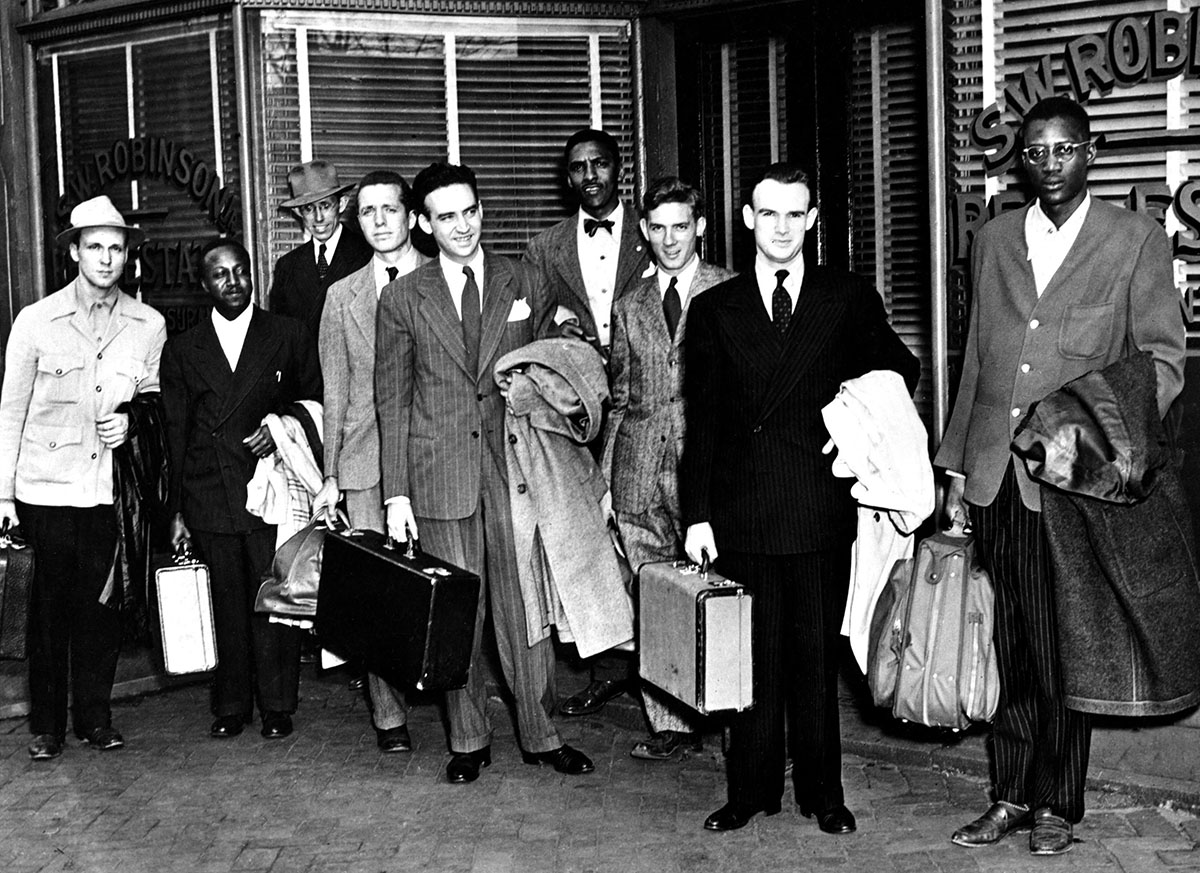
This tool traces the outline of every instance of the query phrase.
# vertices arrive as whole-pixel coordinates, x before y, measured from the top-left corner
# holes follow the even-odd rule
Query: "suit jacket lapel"
[[[418,287],[422,298],[419,308],[431,331],[441,343],[455,364],[474,380],[474,374],[469,374],[466,362],[466,353],[461,322],[439,262],[435,259],[429,269],[429,281],[421,283]]]
[[[233,378],[232,389],[226,395],[226,399],[218,416],[219,421],[225,421],[247,396],[261,377],[266,366],[272,359],[281,341],[280,336],[267,328],[262,311],[256,308],[252,315],[251,320]],[[218,341],[217,348],[219,354],[224,357]],[[213,340],[217,339],[213,330]]]

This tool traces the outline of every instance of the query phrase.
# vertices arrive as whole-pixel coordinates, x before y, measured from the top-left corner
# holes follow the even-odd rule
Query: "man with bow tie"
[[[390,284],[380,301],[376,327],[376,401],[380,427],[383,493],[388,533],[396,540],[419,536],[423,550],[480,575],[485,590],[481,590],[467,687],[446,693],[451,758],[446,769],[447,782],[471,783],[491,761],[491,726],[482,667],[481,638],[490,601],[501,668],[515,698],[522,760],[529,764],[546,764],[570,776],[593,771],[593,764],[584,753],[564,745],[550,716],[554,703],[554,654],[549,637],[530,646],[514,542],[505,445],[505,400],[492,372],[500,357],[545,335],[552,326],[552,308],[534,270],[519,262],[487,252],[480,245],[484,210],[477,193],[475,174],[467,167],[436,162],[420,172],[413,183],[419,223],[437,244],[439,257]]]

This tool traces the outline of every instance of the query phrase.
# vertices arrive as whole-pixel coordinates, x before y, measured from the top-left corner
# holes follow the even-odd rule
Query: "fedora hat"
[[[354,187],[353,183],[344,185],[339,183],[337,167],[323,160],[313,160],[293,167],[288,174],[288,182],[293,197],[282,203],[281,207],[292,208],[314,203],[326,197],[340,194]]]
[[[141,228],[127,224],[108,196],[101,195],[79,203],[70,212],[70,226],[56,236],[57,245],[65,245],[76,240],[80,230],[93,227],[106,227],[125,230],[127,237],[127,244],[130,249],[135,248],[143,242],[145,235]]]

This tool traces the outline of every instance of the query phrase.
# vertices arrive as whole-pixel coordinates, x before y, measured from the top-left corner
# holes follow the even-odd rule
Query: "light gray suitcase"
[[[193,559],[189,551],[175,554],[174,565],[156,570],[156,584],[164,666],[167,673],[177,675],[209,671],[217,666],[217,657],[208,566]]]
[[[745,710],[753,706],[751,635],[751,594],[738,584],[686,561],[647,563],[639,569],[639,663],[642,677],[701,713]]]

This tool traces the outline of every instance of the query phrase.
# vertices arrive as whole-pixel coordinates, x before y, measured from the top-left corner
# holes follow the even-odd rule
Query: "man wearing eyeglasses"
[[[292,210],[310,239],[279,258],[275,265],[269,300],[271,312],[300,319],[306,325],[316,345],[327,290],[333,283],[359,270],[372,258],[373,250],[360,235],[343,229],[341,218],[349,204],[348,191],[355,186],[340,184],[336,166],[326,161],[314,160],[295,166],[289,171],[288,180],[292,197],[281,204],[281,208]]]
[[[971,521],[984,566],[990,570],[996,594],[996,642],[1001,684],[1000,705],[992,726],[993,804],[981,818],[955,831],[952,842],[969,848],[995,843],[1011,832],[1031,828],[1030,851],[1038,855],[1062,854],[1072,848],[1072,825],[1082,819],[1090,736],[1089,716],[1067,708],[1062,697],[1051,558],[1041,519],[1040,487],[1012,457],[1010,443],[1029,406],[1073,379],[1111,364],[1135,348],[1152,353],[1156,365],[1158,410],[1163,416],[1182,389],[1185,334],[1166,233],[1154,220],[1091,197],[1086,178],[1096,155],[1086,111],[1066,98],[1052,97],[1035,104],[1023,121],[1023,165],[1037,198],[1025,208],[999,215],[980,230],[972,250],[973,307],[957,402],[935,462],[950,474],[944,512],[958,526]]]

